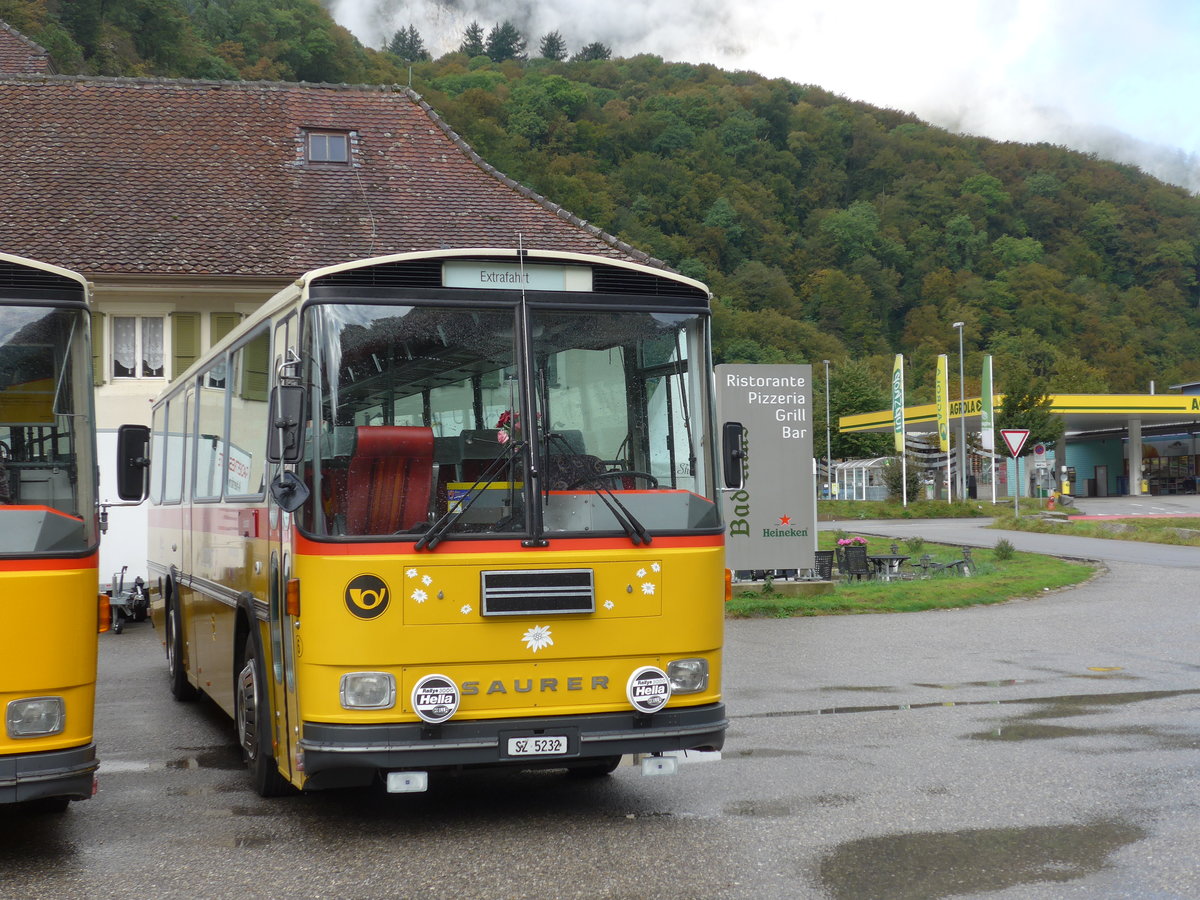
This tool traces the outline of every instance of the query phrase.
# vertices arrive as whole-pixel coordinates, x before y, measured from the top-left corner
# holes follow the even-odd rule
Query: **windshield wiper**
[[[651,534],[607,486],[604,481],[607,476],[598,472],[595,476],[579,482],[580,486],[587,487],[600,497],[610,512],[634,545],[644,544],[649,545],[652,541]],[[562,435],[552,432],[546,432],[547,442],[557,442],[556,446],[561,445],[566,451],[565,455],[575,458],[582,458],[587,455],[578,453]],[[545,492],[548,498],[549,490],[548,486]]]
[[[525,442],[510,441],[502,451],[476,480],[467,493],[467,497],[458,502],[457,508],[447,510],[417,541],[414,546],[414,550],[434,549],[452,527],[473,505],[483,493],[485,489],[496,482],[518,451],[525,450]]]

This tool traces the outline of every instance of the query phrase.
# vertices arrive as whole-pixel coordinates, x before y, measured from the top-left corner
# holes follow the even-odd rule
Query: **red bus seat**
[[[419,426],[359,426],[356,431],[356,443],[346,476],[347,505],[346,530],[348,534],[389,534],[408,530],[428,520],[432,487],[433,452],[434,442],[432,428]]]

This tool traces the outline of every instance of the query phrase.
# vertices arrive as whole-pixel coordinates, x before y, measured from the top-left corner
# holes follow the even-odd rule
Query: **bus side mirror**
[[[269,408],[270,434],[266,456],[267,460],[273,463],[294,463],[301,460],[303,452],[302,425],[307,393],[304,387],[297,385],[281,385],[274,388],[271,394]]]
[[[740,489],[743,485],[743,461],[745,454],[743,449],[745,430],[742,424],[737,422],[725,422],[722,427],[722,465],[725,487],[729,489]]]
[[[147,496],[148,476],[150,463],[149,456],[150,428],[142,425],[123,425],[118,428],[117,445],[117,491],[119,498],[123,501],[141,502]]]

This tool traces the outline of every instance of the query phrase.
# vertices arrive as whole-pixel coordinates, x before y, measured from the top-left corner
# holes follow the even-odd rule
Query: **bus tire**
[[[189,681],[182,660],[183,643],[179,609],[175,602],[168,601],[166,621],[166,640],[168,667],[171,692],[176,701],[185,702],[194,700],[199,692]]]
[[[608,776],[618,767],[622,758],[619,754],[615,756],[599,757],[573,765],[568,768],[568,776],[575,778],[594,778]]]
[[[241,670],[237,674],[234,689],[237,732],[245,763],[250,771],[254,789],[261,797],[278,797],[292,793],[293,787],[279,772],[271,747],[271,731],[269,726],[269,706],[264,695],[266,681],[253,633],[247,634]],[[265,718],[268,724],[263,728]]]

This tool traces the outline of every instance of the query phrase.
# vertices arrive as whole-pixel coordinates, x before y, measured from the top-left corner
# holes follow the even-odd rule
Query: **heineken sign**
[[[722,493],[723,511],[727,525],[727,566],[738,570],[811,568],[816,537],[813,468],[813,425],[811,411],[811,365],[726,365],[715,367],[719,421],[743,424],[743,488]]]

